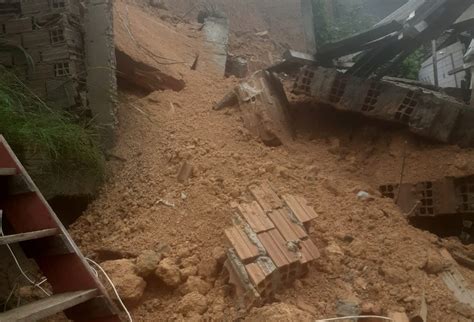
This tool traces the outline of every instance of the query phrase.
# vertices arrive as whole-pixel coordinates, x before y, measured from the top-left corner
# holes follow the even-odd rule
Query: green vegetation
[[[344,0],[331,0],[330,2],[327,0],[313,0],[313,10],[315,25],[315,33],[318,46],[322,46],[328,43],[337,41],[366,30],[370,29],[376,22],[376,18],[364,13],[361,6],[349,4]]]
[[[83,125],[61,110],[48,106],[30,90],[24,84],[14,73],[0,66],[0,132],[7,140],[26,167],[34,179],[39,181],[40,188],[44,186],[55,185],[53,189],[59,189],[57,181],[61,180],[64,185],[76,183],[68,180],[81,180],[81,178],[94,178],[101,181],[104,175],[104,159],[98,143],[98,139],[94,131],[87,126]]]
[[[422,47],[409,56],[398,66],[397,70],[392,73],[391,76],[409,79],[418,80],[418,75],[422,64],[426,56]]]
[[[340,40],[369,29],[375,25],[377,21],[376,18],[365,13],[360,6],[348,3],[346,0],[312,0],[315,25],[315,35],[318,46],[322,46],[326,44]],[[391,73],[391,76],[416,80],[423,61],[426,56],[426,50],[422,48],[409,55],[400,65],[395,72]]]

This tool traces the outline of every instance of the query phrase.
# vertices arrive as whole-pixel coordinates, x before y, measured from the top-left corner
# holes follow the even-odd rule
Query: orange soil
[[[309,200],[320,216],[310,235],[324,253],[318,264],[302,281],[278,294],[278,300],[288,303],[306,303],[314,306],[317,318],[331,317],[335,315],[337,299],[352,299],[374,303],[386,310],[415,310],[417,300],[424,292],[428,301],[430,321],[465,321],[456,310],[456,301],[439,277],[425,273],[421,268],[439,249],[438,237],[412,227],[391,200],[380,198],[376,191],[379,184],[399,181],[403,146],[407,140],[406,182],[474,172],[474,151],[427,143],[401,131],[384,129],[384,125],[355,121],[351,117],[331,112],[308,112],[304,106],[295,113],[298,136],[292,144],[274,148],[266,147],[248,134],[241,121],[238,109],[232,108],[217,112],[212,110],[213,104],[224,96],[236,83],[235,79],[219,79],[181,67],[177,68],[187,85],[181,92],[155,92],[143,98],[123,93],[120,98],[118,142],[111,154],[117,157],[108,162],[109,179],[98,198],[71,229],[71,233],[86,255],[94,257],[98,249],[110,249],[133,254],[149,249],[155,249],[165,242],[172,248],[171,256],[180,257],[191,247],[192,253],[205,262],[214,246],[225,245],[223,230],[231,224],[232,212],[228,202],[248,199],[247,186],[253,183],[268,179],[281,193],[290,192],[301,195]],[[183,318],[174,310],[181,297],[178,292],[165,288],[157,281],[149,281],[145,295],[140,305],[131,311],[136,321],[163,321]],[[218,277],[208,297],[210,305],[203,318],[232,320],[239,315]],[[129,14],[142,17],[133,21],[136,29],[146,31],[150,19],[154,19],[153,30],[158,40],[162,28],[176,30],[175,26],[150,15],[137,6],[130,5]],[[185,185],[177,182],[176,177],[183,160],[189,160],[195,170],[193,178]],[[176,42],[158,41],[145,43],[149,50],[173,55]],[[375,195],[375,201],[360,201],[355,196],[362,189]],[[174,208],[157,202],[161,199],[174,203]],[[474,281],[472,273],[462,270],[469,280]]]

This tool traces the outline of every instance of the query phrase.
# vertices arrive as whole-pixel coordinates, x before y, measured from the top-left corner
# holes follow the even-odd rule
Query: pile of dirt
[[[379,183],[399,179],[402,153],[407,153],[406,177],[411,181],[470,171],[474,158],[473,151],[431,144],[380,124],[369,124],[322,109],[309,111],[301,101],[293,107],[299,130],[295,142],[278,147],[268,147],[255,140],[244,127],[239,110],[234,108],[214,112],[211,107],[236,85],[235,78],[219,79],[176,65],[169,65],[187,84],[180,92],[169,90],[154,92],[144,98],[122,93],[120,100],[120,127],[116,146],[108,163],[109,179],[98,198],[72,228],[71,233],[85,254],[100,261],[128,258],[135,262],[142,252],[170,248],[167,256],[180,275],[179,283],[192,285],[191,292],[167,285],[168,275],[148,276],[142,297],[131,311],[136,321],[184,320],[195,319],[218,320],[247,317],[251,320],[272,316],[282,317],[292,310],[285,306],[271,307],[249,313],[237,311],[230,289],[225,283],[214,255],[216,246],[225,246],[223,230],[231,224],[231,201],[250,201],[247,186],[267,179],[281,193],[291,193],[303,196],[313,205],[319,216],[309,234],[322,251],[322,258],[306,277],[277,295],[277,300],[298,307],[298,315],[304,310],[319,319],[334,316],[341,301],[377,306],[384,310],[415,312],[420,298],[425,293],[431,321],[469,321],[473,313],[460,307],[439,276],[426,269],[427,263],[435,259],[442,244],[436,236],[412,227],[391,200],[381,198],[377,191]],[[153,33],[151,26],[165,25],[173,39],[163,38],[161,33],[140,38],[151,52],[171,55],[195,43],[191,38],[181,39],[186,27],[170,24],[130,3],[127,12],[137,34]],[[186,161],[192,168],[192,177],[182,183],[177,181],[177,174]],[[133,52],[134,42],[122,42],[121,50]],[[369,192],[372,197],[361,201],[356,195],[361,191]],[[469,282],[474,282],[474,273],[463,269],[463,273]],[[123,17],[127,11],[126,7],[117,4],[116,8]],[[137,60],[150,59],[137,51]]]

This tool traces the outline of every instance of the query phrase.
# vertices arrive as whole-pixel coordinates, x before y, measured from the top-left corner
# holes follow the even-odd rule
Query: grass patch
[[[104,176],[104,159],[98,141],[98,136],[92,128],[86,124],[82,124],[76,119],[61,109],[48,106],[38,97],[12,72],[0,66],[0,132],[6,139],[32,176],[40,187],[62,180],[79,180],[83,177],[92,177],[101,182]],[[44,178],[52,178],[46,183]],[[72,186],[76,182],[70,182]]]

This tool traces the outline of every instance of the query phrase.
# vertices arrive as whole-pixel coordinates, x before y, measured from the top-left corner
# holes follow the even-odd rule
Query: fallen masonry
[[[229,274],[229,282],[235,286],[237,298],[243,308],[248,308],[265,303],[272,299],[277,291],[283,287],[290,285],[297,279],[307,273],[310,265],[320,257],[320,253],[308,234],[311,223],[317,216],[313,208],[309,206],[304,198],[287,194],[280,196],[274,191],[269,183],[265,182],[261,185],[253,185],[248,188],[255,201],[248,203],[234,204],[234,225],[225,231],[230,247],[227,253],[228,257],[225,266]]]
[[[363,114],[368,117],[406,126],[414,133],[423,137],[446,143],[453,143],[462,146],[474,146],[474,134],[470,125],[470,120],[474,118],[474,111],[465,103],[436,91],[387,78],[381,80],[365,79],[342,73],[335,69],[330,68],[305,66],[299,73],[294,85],[293,93],[311,98],[316,104],[327,104],[339,110]]]
[[[436,216],[450,214],[470,214],[474,212],[474,176],[466,176],[455,178],[445,178],[434,181],[428,181],[416,183],[388,184],[380,186],[380,191],[384,197],[393,198],[403,211],[411,216]]]

